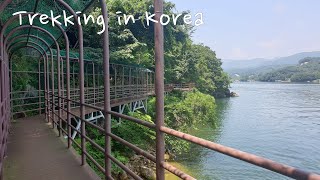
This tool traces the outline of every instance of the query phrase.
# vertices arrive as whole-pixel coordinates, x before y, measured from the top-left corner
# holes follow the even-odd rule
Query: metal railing
[[[159,23],[154,23],[154,38],[155,66],[154,91],[156,98],[156,114],[155,123],[151,123],[132,117],[111,111],[111,102],[112,98],[121,98],[119,94],[133,93],[131,89],[124,86],[118,90],[118,88],[113,89],[111,84],[110,61],[109,51],[108,14],[106,1],[100,1],[101,5],[101,11],[106,26],[105,31],[101,36],[103,40],[103,82],[104,89],[98,90],[94,88],[93,97],[90,89],[85,90],[85,71],[88,71],[85,65],[84,57],[83,34],[82,26],[75,23],[78,41],[79,50],[78,67],[78,76],[75,78],[78,82],[79,91],[71,89],[71,71],[69,53],[69,41],[68,36],[61,24],[55,23],[56,27],[61,33],[63,38],[62,42],[65,42],[66,54],[65,61],[60,58],[60,47],[58,41],[50,32],[43,28],[35,25],[24,25],[12,28],[8,31],[8,26],[13,24],[18,20],[18,16],[12,16],[3,23],[0,35],[0,66],[1,74],[0,78],[1,82],[0,93],[0,123],[2,127],[0,134],[1,146],[0,157],[0,166],[2,171],[2,164],[5,152],[10,119],[10,90],[9,63],[13,53],[17,50],[25,47],[32,48],[38,51],[44,63],[44,73],[38,72],[40,76],[44,75],[44,106],[46,119],[52,123],[53,127],[57,127],[60,136],[64,133],[68,138],[68,146],[70,149],[72,141],[81,151],[81,165],[86,164],[87,159],[93,162],[100,171],[103,172],[106,179],[114,179],[111,175],[111,161],[115,163],[134,179],[142,179],[117,159],[111,155],[111,139],[112,139],[122,144],[148,159],[156,164],[156,174],[158,180],[163,180],[165,169],[183,179],[195,179],[164,161],[165,141],[163,136],[168,135],[176,137],[241,160],[295,179],[320,179],[319,175],[307,172],[247,153],[174,130],[164,126],[164,95],[165,91],[179,88],[186,89],[185,85],[173,86],[165,86],[164,81],[164,35],[163,26]],[[131,143],[113,134],[111,130],[111,116],[118,117],[122,119],[137,123],[151,129],[156,132],[156,154],[155,156]],[[53,41],[57,51],[57,56],[53,59],[51,46],[48,46],[49,53],[36,43],[27,42],[25,46],[11,46],[12,44],[7,44],[8,40],[17,30],[34,29],[43,33],[38,35],[44,41],[49,38]],[[105,124],[104,129],[98,126],[85,120],[85,108],[89,108],[103,112],[105,119]],[[95,141],[87,136],[86,131],[86,126],[89,126],[101,132],[105,139],[104,147],[99,146]],[[104,154],[105,165],[100,164],[86,151],[86,141],[91,144]],[[163,0],[154,0],[154,19],[159,22],[163,11]],[[54,3],[72,14],[76,20],[79,16],[64,0],[55,0]],[[78,118],[82,123],[79,131],[71,124],[71,116]],[[71,136],[71,130],[76,131],[80,134],[81,140],[79,145]],[[96,96],[102,96],[103,109],[95,104]],[[72,104],[80,107],[80,114],[73,113],[71,107]],[[4,0],[0,7],[1,11],[13,0]],[[137,94],[149,91],[148,90],[138,88],[133,90]],[[28,12],[21,15],[21,18],[32,15],[35,13]],[[134,78],[135,83],[139,84],[144,79]],[[39,107],[41,107],[42,98],[39,94]],[[114,83],[115,87],[119,85],[115,78]],[[62,127],[62,122],[67,125],[66,129]],[[67,114],[67,118],[64,118],[63,114]],[[147,76],[146,81],[152,78]],[[0,180],[3,173],[0,171]],[[125,70],[123,68],[122,73],[124,75]],[[41,89],[39,80],[39,92]],[[54,22],[50,17],[48,20]],[[117,75],[116,68],[114,74]],[[51,55],[51,63],[50,60],[49,55]],[[72,75],[76,75],[73,71]],[[146,84],[154,84],[150,82]],[[57,69],[55,72],[55,65]]]
[[[164,126],[160,127],[161,132],[190,142],[226,155],[252,164],[278,173],[295,179],[319,179],[320,176],[316,174],[306,172],[289,166],[272,161],[268,159],[225,146],[209,141],[184,133],[175,130]],[[53,122],[61,134],[67,135],[70,142],[71,140],[95,166],[103,173],[105,173],[105,168],[94,159],[86,150],[82,143],[78,144],[75,140],[71,138],[71,133],[68,129],[75,131],[83,138],[98,150],[105,154],[105,147],[100,146],[92,139],[87,136],[85,129],[81,131],[78,130],[64,119],[58,116],[58,114],[54,113],[55,118],[50,117]],[[68,112],[65,108],[61,107],[64,112],[69,113],[81,121],[86,128],[86,125],[99,131],[102,135],[111,137],[114,140],[126,146],[135,152],[136,154],[141,155],[155,163],[157,162],[156,157],[144,150],[112,133],[106,132],[104,128],[83,119],[77,114],[73,114],[72,112]],[[156,124],[151,123],[132,117],[112,111],[106,111],[102,108],[89,104],[81,104],[86,108],[91,108],[111,115],[117,117],[142,125],[153,130],[156,130]],[[174,167],[169,163],[162,161],[161,166],[165,169],[174,174],[182,179],[196,179]],[[134,179],[142,179],[118,160],[110,155],[104,157],[110,159]],[[80,103],[75,100],[69,100],[66,98],[54,95],[54,97],[60,98],[65,101],[69,101],[80,106]],[[193,86],[181,85],[174,86],[183,89],[192,87]],[[67,128],[65,129],[60,126],[61,122],[67,123]],[[50,92],[49,96],[53,96]],[[108,178],[112,180],[112,177]]]

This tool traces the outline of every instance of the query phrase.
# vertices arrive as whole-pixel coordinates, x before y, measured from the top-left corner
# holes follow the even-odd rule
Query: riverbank
[[[320,173],[320,166],[318,162],[320,158],[320,140],[316,138],[320,131],[320,125],[318,121],[320,118],[320,109],[318,102],[320,95],[318,92],[320,85],[316,84],[294,84],[272,83],[259,83],[251,82],[249,83],[235,83],[231,85],[231,90],[242,95],[237,98],[228,98],[216,100],[219,125],[214,130],[209,128],[198,127],[198,130],[194,132],[196,136],[216,142],[220,144],[235,148],[299,168],[313,172]],[[272,179],[287,180],[287,178],[267,170],[262,169],[215,152],[200,147],[196,147],[190,151],[193,156],[191,157],[184,156],[177,160],[178,164],[188,171],[198,179],[208,179],[212,180],[227,179],[255,179],[259,180]]]

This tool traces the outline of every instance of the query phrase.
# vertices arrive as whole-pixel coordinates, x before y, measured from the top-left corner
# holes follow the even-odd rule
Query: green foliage
[[[191,92],[177,92],[167,95],[165,101],[165,125],[171,128],[182,131],[187,131],[196,127],[197,124],[207,124],[215,126],[214,120],[216,107],[214,97],[210,95],[216,95],[227,90],[230,82],[228,77],[223,71],[221,67],[221,60],[216,57],[216,53],[207,46],[200,44],[194,44],[191,39],[191,35],[194,30],[192,26],[184,24],[180,19],[177,26],[171,23],[164,27],[165,41],[165,83],[195,83],[198,90]],[[154,69],[154,25],[146,26],[145,12],[153,12],[153,0],[110,0],[108,3],[109,16],[110,58],[111,62],[127,64],[133,64],[146,67],[150,69]],[[118,122],[112,129],[112,133],[141,148],[150,151],[154,151],[155,143],[155,132],[141,125],[125,120],[112,120]],[[96,34],[102,29],[96,24],[90,24],[83,26],[84,34],[84,52],[86,57],[98,63],[102,63],[102,49],[103,41],[100,35]],[[36,75],[24,74],[20,74],[14,77],[15,81],[13,85],[15,90],[23,90],[29,85],[36,88],[38,81]],[[127,163],[134,152],[120,143],[112,140],[112,155],[123,163]],[[166,148],[178,154],[186,152],[190,149],[190,144],[185,141],[178,140],[170,136],[166,136]],[[152,123],[155,118],[155,100],[153,97],[149,102],[148,108],[149,116],[139,112],[129,113],[129,115]],[[97,130],[87,126],[86,132],[88,137],[95,141],[99,146],[104,147],[105,143],[105,138],[103,134]],[[86,147],[89,154],[102,166],[104,166],[104,154],[88,142],[86,142]],[[13,59],[21,62],[14,64],[16,70],[28,70],[37,68],[37,63],[33,64],[29,63],[27,58],[19,58],[22,57],[18,55]],[[135,19],[140,19],[135,23],[118,25],[116,11],[121,11],[122,14],[133,15]],[[169,1],[164,3],[164,14],[176,14],[175,5]],[[95,7],[91,9],[90,14],[96,18],[100,13],[101,9],[97,0]],[[113,172],[117,173],[122,171],[117,166],[113,165]],[[88,163],[98,172],[100,172],[90,160],[88,158]],[[78,77],[75,77],[75,85],[78,86]],[[79,69],[77,64],[74,69],[76,74]],[[88,72],[92,71],[89,65]],[[92,82],[88,81],[89,87]],[[76,141],[80,143],[79,137]],[[79,149],[76,148],[79,153],[81,153]],[[57,67],[56,63],[53,67]]]
[[[197,90],[190,92],[180,92],[178,91],[170,94],[165,97],[165,122],[166,126],[177,130],[187,132],[192,129],[195,129],[197,125],[201,124],[204,125],[216,126],[215,122],[216,108],[215,101],[214,97],[200,92]],[[179,154],[183,153],[188,152],[191,146],[189,142],[179,140],[171,136],[166,136],[166,148],[170,151],[174,152],[175,154]],[[154,118],[154,108],[155,98],[151,98],[148,103],[149,115]]]
[[[128,154],[125,152],[123,148],[119,148],[119,143],[115,142],[116,141],[111,141],[111,149],[112,147],[111,155],[121,162],[121,163],[126,164],[129,162]],[[87,136],[91,139],[98,145],[103,148],[104,148],[105,144],[105,136],[98,130],[87,125],[86,130]],[[99,150],[89,142],[86,142],[86,148],[87,152],[97,161],[95,162],[99,163],[103,168],[105,164],[105,158],[104,153]],[[87,159],[88,163],[98,175],[102,178],[104,178],[104,175],[95,165],[88,157]],[[122,169],[113,163],[112,164],[112,172],[113,174],[117,174],[124,171]],[[79,154],[81,154],[81,150],[75,145],[73,145],[73,146]],[[82,139],[79,138],[75,139],[78,144],[81,144],[81,140]]]
[[[194,30],[192,26],[184,24],[182,19],[179,18],[176,26],[172,23],[164,26],[165,42],[165,83],[195,83],[197,87],[201,92],[217,96],[227,91],[230,83],[229,77],[223,71],[221,67],[221,60],[217,58],[215,52],[205,45],[199,44],[194,44],[191,39],[191,35]],[[153,12],[153,0],[112,0],[108,2],[109,17],[110,57],[111,62],[130,64],[137,64],[150,69],[154,69],[154,26],[152,22],[148,27],[145,17],[145,12]],[[89,38],[85,42],[85,46],[89,46],[92,48],[86,48],[86,54],[96,60],[102,60],[101,48],[103,41],[96,33],[101,27],[95,25],[93,26],[84,26],[84,36]],[[176,14],[175,5],[170,2],[165,2],[164,7],[164,14]],[[130,15],[134,15],[135,23],[129,22],[126,26],[123,21],[123,14]],[[100,9],[98,5],[91,13],[94,16],[98,16]],[[115,12],[121,12],[120,16],[122,17],[121,26],[118,22],[118,16]],[[189,12],[182,12],[183,15]]]
[[[172,128],[182,130],[187,130],[191,127],[192,128],[194,124],[202,124],[213,123],[212,121],[215,114],[215,110],[216,106],[215,103],[215,99],[211,96],[200,92],[196,90],[192,92],[185,92],[178,96],[172,95],[168,95],[165,100],[167,102],[165,106],[165,119],[166,125]]]
[[[256,78],[261,81],[273,82],[279,80],[283,81],[300,82],[305,82],[320,79],[320,58],[305,58],[301,60],[300,60],[298,65],[294,66],[290,66],[262,74],[261,74]]]
[[[124,120],[119,123],[121,124],[112,129],[113,133],[118,136],[135,145],[143,149],[147,150],[154,147],[155,133],[156,132],[144,126],[127,120]],[[130,112],[129,115],[145,121],[153,123],[150,116],[142,113],[140,112]],[[123,148],[123,144],[115,143],[114,145],[114,149],[121,149],[125,153],[131,153],[133,152],[126,148]]]
[[[13,79],[12,79],[14,83],[12,84],[14,92],[15,91],[22,91],[26,90],[27,86],[36,87],[38,86],[38,74],[26,73],[31,71],[36,72],[38,71],[38,59],[29,57],[23,56],[22,57],[20,53],[16,53],[12,58],[12,69],[15,71],[24,71],[24,73],[13,73]]]
[[[188,70],[185,77],[190,79],[191,82],[195,82],[197,87],[201,92],[209,94],[215,94],[214,92],[224,91],[228,88],[230,83],[228,75],[224,73],[221,67],[222,63],[221,60],[216,58],[216,53],[208,47],[201,44],[199,45],[192,45],[188,58],[189,62]]]

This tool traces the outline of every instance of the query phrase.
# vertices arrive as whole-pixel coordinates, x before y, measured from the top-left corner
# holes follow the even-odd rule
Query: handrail
[[[209,141],[184,133],[169,128],[164,126],[160,127],[161,132],[190,142],[215,151],[226,155],[252,164],[295,179],[307,179],[309,180],[320,179],[319,175],[314,173],[310,173],[297,169],[293,167],[278,163],[265,158],[261,157],[235,149]],[[104,128],[100,128],[96,125],[81,119],[79,115],[68,112],[62,105],[61,108],[58,104],[59,99],[73,103],[73,107],[80,107],[81,105],[87,108],[91,108],[97,111],[100,111],[107,114],[142,125],[151,129],[155,130],[155,124],[150,123],[137,118],[136,118],[112,111],[104,111],[104,109],[91,104],[93,99],[97,105],[103,101],[103,89],[99,87],[89,87],[84,89],[87,103],[82,104],[77,101],[79,97],[79,89],[69,89],[72,95],[69,100],[67,97],[62,97],[49,91],[44,93],[50,96],[56,97],[55,102],[51,102],[52,98],[49,97],[48,104],[52,104],[65,112],[75,117],[84,123],[89,125],[93,128],[98,129],[103,134],[105,134],[115,140],[130,148],[139,154],[155,162],[156,160],[154,156],[117,136],[111,133],[105,132]],[[111,86],[111,95],[117,91],[117,96],[111,96],[112,98],[123,97],[127,97],[139,95],[139,93],[151,95],[153,94],[147,94],[150,92],[154,93],[154,84],[143,84],[139,85],[133,85]],[[165,162],[161,162],[162,167],[179,177],[183,179],[194,179],[194,178]],[[180,84],[166,84],[165,89],[169,92],[173,90],[192,90],[196,85],[192,83],[184,83]],[[54,123],[59,129],[63,129],[58,122],[60,120],[64,121],[70,128],[82,135],[81,131],[76,130],[71,124],[69,125],[58,113],[52,112],[57,117]],[[97,166],[99,170],[104,170],[88,153],[85,149],[84,152],[93,163]],[[84,135],[85,139],[94,146],[99,149],[104,150],[103,147],[98,146],[92,139]],[[124,168],[125,166],[119,162],[113,157],[107,157],[109,158],[121,167]],[[140,179],[133,174],[129,169],[123,169],[135,179]],[[28,105],[35,105],[38,103],[33,103],[31,104],[21,104],[13,107],[27,106]],[[24,99],[22,98],[16,98],[12,101]],[[14,93],[24,93],[27,91],[22,91]],[[65,130],[61,131],[67,135]],[[53,120],[55,118],[49,117]],[[96,100],[100,98],[100,101]],[[129,94],[126,93],[128,90]]]
[[[283,175],[289,177],[296,179],[315,180],[320,179],[320,175],[313,173],[311,173],[289,166],[261,157],[219,144],[181,132],[175,130],[161,125],[160,129],[163,133],[185,140],[198,145],[215,151],[237,159],[250,163],[259,167],[267,169]],[[98,130],[103,134],[105,134],[115,140],[119,142],[133,150],[138,154],[143,156],[149,159],[154,162],[155,161],[154,156],[117,136],[113,134],[105,132],[104,128],[100,128],[96,125],[86,121],[82,119],[78,116],[69,112],[71,115],[75,116],[83,122]],[[81,104],[85,107],[95,109],[96,111],[100,111],[123,119],[143,125],[151,129],[155,129],[155,124],[152,124],[145,121],[115,112],[111,111],[104,112],[104,109],[90,104]],[[170,165],[170,163],[162,162],[161,164],[163,168],[183,179],[195,179],[182,171]],[[104,149],[97,145],[93,140],[86,136],[85,138],[94,146],[99,149]],[[59,97],[59,98],[76,103],[80,105],[77,101],[73,100],[69,100],[64,97]],[[131,173],[129,169],[124,170]],[[94,160],[90,155],[89,159]],[[81,131],[77,131],[80,135],[81,135]],[[138,179],[135,175],[133,179]],[[107,157],[114,160],[113,157]],[[64,109],[65,112],[68,113],[68,111]],[[124,167],[121,164],[120,167]],[[75,129],[73,126],[71,128]],[[84,153],[88,154],[87,152]],[[56,125],[59,126],[59,124]],[[96,164],[96,162],[93,163]]]

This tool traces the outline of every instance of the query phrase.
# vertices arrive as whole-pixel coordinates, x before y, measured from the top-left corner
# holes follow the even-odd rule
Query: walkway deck
[[[12,123],[11,131],[8,144],[8,156],[5,160],[4,167],[4,180],[62,180],[66,179],[71,180],[88,180],[101,179],[96,176],[88,166],[80,166],[80,162],[76,154],[68,149],[65,143],[57,135],[44,120],[44,116],[36,116],[31,118],[18,119],[16,122]]]

